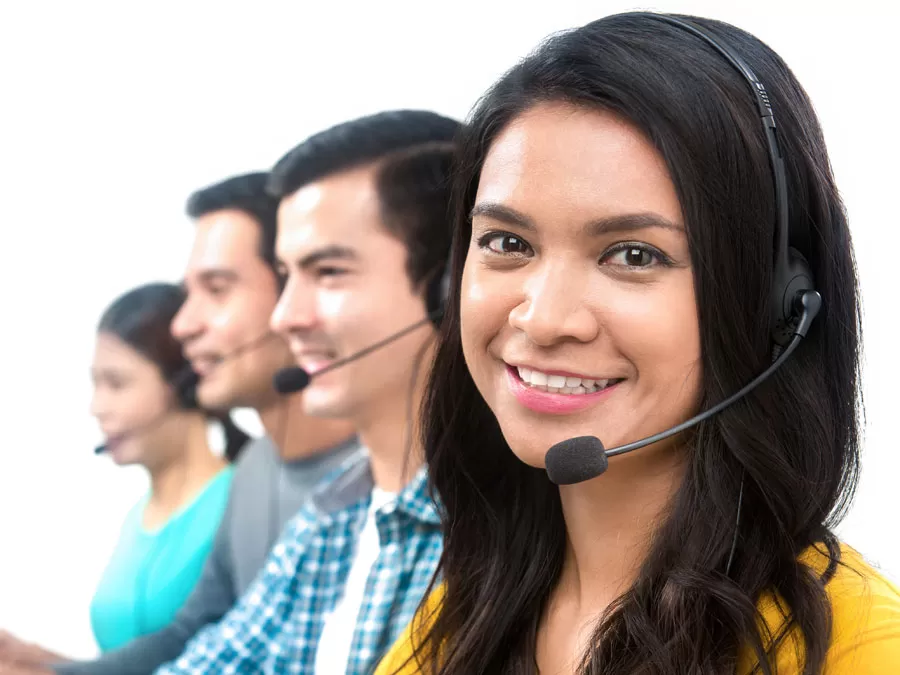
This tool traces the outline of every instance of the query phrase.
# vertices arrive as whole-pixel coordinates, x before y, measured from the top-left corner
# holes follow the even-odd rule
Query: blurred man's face
[[[365,167],[331,176],[302,188],[281,202],[278,214],[277,256],[289,279],[272,319],[272,327],[286,337],[297,364],[312,374],[426,317],[426,310],[422,294],[413,288],[406,270],[407,252],[405,245],[386,231],[381,221],[379,200],[374,183],[375,168]],[[314,379],[304,392],[305,411],[312,415],[365,420],[384,400],[408,395],[416,359],[434,332],[429,322],[384,348]]]
[[[188,299],[173,321],[172,332],[183,344],[186,356],[199,375],[198,400],[205,408],[222,409],[237,407],[263,408],[277,396],[272,387],[272,377],[277,370],[290,362],[290,355],[283,341],[269,332],[269,321],[278,298],[279,288],[274,272],[259,255],[260,225],[246,213],[236,210],[223,210],[205,215],[197,220],[195,238],[184,279]]]

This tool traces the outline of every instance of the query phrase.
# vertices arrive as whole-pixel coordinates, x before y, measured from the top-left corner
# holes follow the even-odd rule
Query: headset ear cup
[[[773,333],[772,337],[775,344],[784,347],[793,339],[795,325],[800,318],[795,301],[804,291],[815,289],[812,271],[810,265],[802,254],[794,248],[790,248],[788,252],[788,260],[787,269],[783,272],[776,270],[773,291]]]
[[[432,278],[428,283],[426,290],[426,308],[429,316],[433,324],[436,328],[440,328],[449,297],[450,285],[450,265],[444,264],[439,274]]]
[[[197,387],[200,377],[192,370],[184,376],[183,381],[173,383],[175,387],[175,392],[180,406],[184,409],[190,410],[199,408],[199,403],[197,399]]]

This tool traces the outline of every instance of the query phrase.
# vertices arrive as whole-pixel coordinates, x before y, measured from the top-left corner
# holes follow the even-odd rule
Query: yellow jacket
[[[865,562],[855,550],[843,544],[841,564],[825,588],[833,611],[833,631],[824,671],[825,675],[870,675],[900,672],[900,590]],[[410,627],[388,653],[375,671],[375,675],[417,675],[420,671],[412,662],[401,668],[411,655]],[[802,654],[802,643],[797,643],[799,634],[795,630],[780,645],[776,656],[779,675],[793,675],[800,672],[798,653]],[[772,635],[776,635],[784,620],[772,594],[762,596],[759,606]],[[811,547],[801,557],[801,561],[820,575],[825,569],[828,561],[817,548]],[[422,616],[431,616],[440,604],[444,588],[438,588],[426,601],[424,608],[420,610]],[[741,656],[738,672],[750,674],[757,662],[748,649]],[[427,626],[413,620],[417,631],[427,630]]]

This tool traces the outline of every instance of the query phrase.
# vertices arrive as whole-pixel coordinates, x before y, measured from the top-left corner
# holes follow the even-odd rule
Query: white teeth
[[[547,380],[547,386],[550,387],[561,388],[566,386],[566,377],[558,375],[548,375]]]
[[[594,379],[556,375],[552,375],[522,367],[517,367],[518,373],[523,382],[531,386],[541,388],[553,393],[558,393],[570,395],[577,395],[596,392],[607,387],[611,380],[607,379],[594,380]]]

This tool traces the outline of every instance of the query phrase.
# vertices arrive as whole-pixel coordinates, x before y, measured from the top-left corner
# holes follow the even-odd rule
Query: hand
[[[52,661],[59,660],[56,656],[34,644],[26,642],[5,630],[0,629],[0,675],[4,675],[8,672],[17,675],[44,673],[53,672],[43,668],[43,664]],[[18,671],[8,669],[14,666],[20,668],[33,668],[33,670]]]
[[[0,629],[0,662],[5,664],[19,662],[29,651],[30,645],[7,631]]]
[[[40,666],[34,666],[4,662],[0,662],[0,675],[54,675],[53,671]]]

